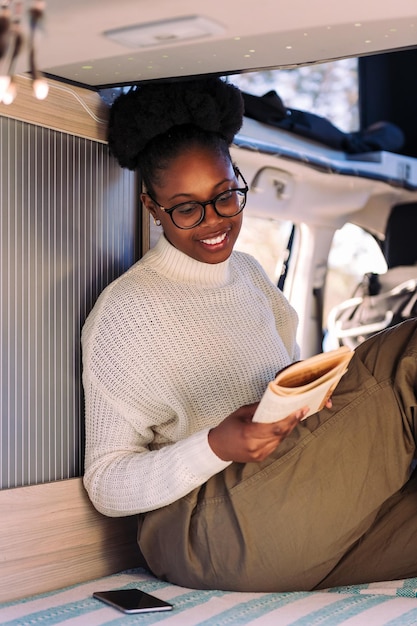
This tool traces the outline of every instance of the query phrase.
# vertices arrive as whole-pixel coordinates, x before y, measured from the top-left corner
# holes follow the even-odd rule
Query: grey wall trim
[[[130,172],[124,171],[110,158],[105,144],[75,137],[0,116],[0,283],[1,305],[0,314],[1,350],[0,373],[1,446],[0,483],[2,488],[46,482],[80,475],[82,471],[83,427],[83,400],[81,386],[80,329],[90,309],[104,286],[129,267],[136,260],[137,210],[135,176]]]

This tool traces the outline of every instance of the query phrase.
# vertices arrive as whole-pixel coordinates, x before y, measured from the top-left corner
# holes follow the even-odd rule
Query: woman
[[[416,551],[393,540],[393,520],[405,506],[402,522],[415,529],[413,482],[408,482],[415,446],[416,322],[410,322],[368,341],[357,352],[329,407],[300,423],[306,408],[275,424],[252,423],[252,417],[264,389],[276,372],[300,357],[295,339],[297,316],[280,291],[272,284],[252,257],[232,251],[240,229],[248,189],[243,176],[230,158],[229,147],[243,120],[240,91],[218,79],[141,86],[120,97],[111,108],[108,145],[122,167],[139,168],[145,185],[141,200],[163,230],[156,247],[102,293],[83,329],[84,384],[86,397],[86,466],[84,484],[97,510],[112,516],[139,514],[138,543],[147,565],[157,576],[190,587],[262,591],[278,591],[319,587],[416,574]],[[370,565],[368,544],[376,540],[380,547],[378,568]],[[395,558],[386,548],[388,532]]]

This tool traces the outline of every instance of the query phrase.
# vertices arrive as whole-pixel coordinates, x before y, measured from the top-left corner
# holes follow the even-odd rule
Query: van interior
[[[29,1],[3,0],[0,10],[0,115],[1,359],[0,375],[1,439],[0,490],[8,520],[0,532],[0,548],[8,568],[0,600],[6,602],[110,574],[132,565],[133,525],[126,521],[126,542],[119,554],[130,554],[130,560],[105,556],[104,538],[117,536],[116,526],[90,511],[79,484],[83,471],[83,398],[81,380],[80,330],[100,291],[151,248],[158,234],[139,203],[140,174],[120,169],[106,148],[106,123],[110,104],[121,91],[144,81],[168,81],[214,74],[239,85],[257,110],[267,101],[284,108],[283,118],[248,113],[231,151],[250,188],[239,248],[256,256],[293,305],[299,316],[298,340],[303,358],[342,345],[354,347],[373,333],[416,314],[417,138],[417,6],[414,0],[332,3],[327,0],[253,3],[188,0],[118,0]],[[24,559],[29,545],[21,543],[31,519],[35,519],[36,532],[52,537],[46,518],[65,519],[66,497],[79,501],[84,526],[93,529],[83,561],[82,544],[61,556],[58,536],[39,549],[32,568]],[[46,79],[47,89],[38,100],[33,88],[36,79]],[[328,88],[333,92],[323,108],[315,107]],[[44,508],[37,519],[38,496],[31,489],[37,485]],[[13,536],[11,532],[18,510],[23,517]],[[65,484],[65,497],[49,490]],[[353,125],[343,127],[348,115]],[[353,139],[357,148],[346,148]],[[60,512],[50,505],[59,502]]]

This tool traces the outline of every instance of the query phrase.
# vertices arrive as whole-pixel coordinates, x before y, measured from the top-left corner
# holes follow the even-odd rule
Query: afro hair
[[[153,138],[165,134],[175,126],[193,125],[207,132],[219,135],[230,145],[242,124],[244,107],[241,92],[237,87],[219,78],[208,78],[177,82],[149,83],[133,87],[126,93],[120,95],[114,102],[110,111],[108,131],[108,143],[111,154],[116,157],[121,167],[133,170],[137,168],[139,155]]]

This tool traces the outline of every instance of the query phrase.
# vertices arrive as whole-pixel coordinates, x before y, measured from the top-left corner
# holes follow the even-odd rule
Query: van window
[[[342,131],[350,132],[359,130],[359,98],[358,75],[358,58],[349,58],[330,62],[305,66],[289,69],[269,70],[257,72],[251,72],[230,76],[229,80],[245,92],[260,96],[272,90],[277,92],[286,107],[307,111],[326,118]]]
[[[263,267],[270,279],[274,284],[278,284],[279,279],[284,268],[284,265],[288,255],[287,248],[293,226],[293,222],[286,220],[268,219],[247,214],[244,217],[241,231],[235,247],[236,249],[250,254],[255,257]]]
[[[323,322],[325,327],[330,309],[353,296],[356,288],[361,281],[365,273],[372,272],[381,274],[387,271],[387,266],[381,248],[380,242],[371,234],[362,228],[351,223],[347,223],[340,229],[335,232],[328,259],[328,271],[327,275],[324,301]]]

